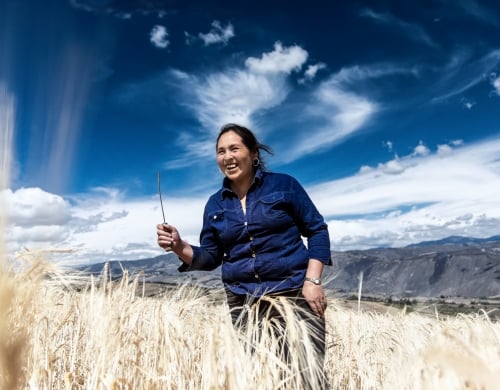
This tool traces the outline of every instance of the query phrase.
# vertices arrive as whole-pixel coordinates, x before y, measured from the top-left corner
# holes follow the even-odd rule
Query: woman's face
[[[231,130],[221,135],[217,144],[217,162],[220,169],[228,179],[236,184],[240,183],[244,183],[252,180],[254,174],[254,170],[252,165],[253,161],[257,156],[257,152],[251,152],[244,144],[241,137],[236,133]]]

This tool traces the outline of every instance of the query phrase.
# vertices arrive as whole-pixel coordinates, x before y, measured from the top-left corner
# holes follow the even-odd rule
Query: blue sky
[[[155,174],[161,170],[167,220],[178,227],[185,240],[197,244],[204,202],[220,185],[222,177],[215,163],[215,138],[222,123],[235,122],[248,126],[276,152],[266,160],[270,170],[289,173],[302,182],[329,224],[333,251],[384,246],[397,246],[454,235],[485,237],[500,233],[500,5],[494,1],[428,1],[424,7],[412,1],[320,1],[296,2],[156,1],[64,0],[43,2],[5,0],[0,6],[0,97],[2,198],[5,221],[4,237],[9,255],[24,248],[72,251],[53,255],[56,262],[74,263],[145,258],[163,253],[155,244],[154,224],[161,221]]]

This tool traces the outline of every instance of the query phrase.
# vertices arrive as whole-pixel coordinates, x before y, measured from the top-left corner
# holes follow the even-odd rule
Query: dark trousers
[[[305,326],[309,340],[300,340],[304,350],[298,353],[304,353],[303,357],[312,355],[305,355],[306,344],[312,345],[315,363],[313,373],[307,366],[307,361],[298,358],[300,374],[303,389],[312,389],[325,388],[326,379],[324,371],[325,349],[325,336],[326,332],[325,319],[314,314],[309,305],[301,293],[301,289],[295,289],[266,295],[260,298],[256,298],[249,295],[238,295],[226,290],[227,300],[233,324],[240,331],[246,331],[249,325],[249,321],[255,321],[256,329],[265,328],[262,321],[267,321],[273,325],[269,328],[274,330],[274,336],[279,339],[278,353],[288,365],[292,360],[290,342],[297,344],[297,340],[290,340],[287,336],[287,328],[298,325],[294,324],[287,325],[287,321],[293,321],[302,322]],[[293,317],[288,316],[284,305],[293,308]],[[297,351],[297,345],[295,345],[294,351]]]

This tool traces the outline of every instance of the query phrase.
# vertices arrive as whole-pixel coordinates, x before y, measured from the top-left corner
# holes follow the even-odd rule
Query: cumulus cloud
[[[380,163],[377,168],[379,170],[386,174],[395,174],[393,175],[401,174],[405,169],[405,165],[400,162],[399,158],[396,157],[396,158],[392,160],[385,163]]]
[[[327,65],[321,62],[320,63],[309,65],[304,73],[304,77],[298,80],[301,84],[312,81],[316,76],[316,75],[321,69],[325,69]]]
[[[152,29],[150,33],[150,42],[155,46],[158,48],[164,49],[168,47],[170,43],[168,37],[169,35],[167,29],[163,26],[159,25],[155,25]]]
[[[307,52],[299,46],[295,45],[289,47],[285,47],[279,42],[274,43],[274,50],[268,53],[264,53],[260,58],[249,57],[245,62],[246,67],[248,68],[250,72],[258,74],[271,74],[284,73],[288,74],[294,71],[300,70],[302,66],[306,61],[308,56]]]
[[[425,156],[429,154],[430,152],[429,148],[426,146],[424,144],[421,140],[420,143],[414,148],[413,155],[416,156]]]
[[[6,240],[8,248],[18,250],[23,246],[53,246],[62,243],[68,237],[69,233],[65,226],[71,221],[71,207],[69,202],[60,196],[46,192],[38,188],[22,188],[15,191],[8,189],[0,192],[0,199],[6,213],[8,227],[5,232]]]
[[[48,193],[38,188],[22,188],[15,191],[10,190],[6,190],[1,193],[2,198],[6,205],[7,214],[7,218],[12,221],[18,226],[35,226],[40,225],[44,226],[61,225],[67,223],[70,218],[70,207],[68,202],[60,196]]]
[[[227,44],[229,40],[235,36],[233,24],[229,23],[223,27],[219,21],[216,20],[211,23],[212,29],[207,33],[198,33],[199,38],[203,41],[205,46],[208,46],[214,44],[221,43],[225,45]]]
[[[446,156],[452,153],[453,150],[451,146],[447,144],[440,144],[442,145],[438,145],[437,154],[440,156]]]

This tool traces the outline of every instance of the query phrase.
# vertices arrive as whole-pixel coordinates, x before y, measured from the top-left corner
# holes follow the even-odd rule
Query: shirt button
[[[244,226],[247,226],[248,224],[248,222],[246,220],[244,223]]]
[[[255,259],[256,255],[253,251],[251,255],[253,259],[254,257]]]
[[[254,237],[253,239],[253,236],[250,236],[249,239],[251,241],[253,241]]]
[[[259,279],[259,275],[256,274],[254,275],[255,279]]]

